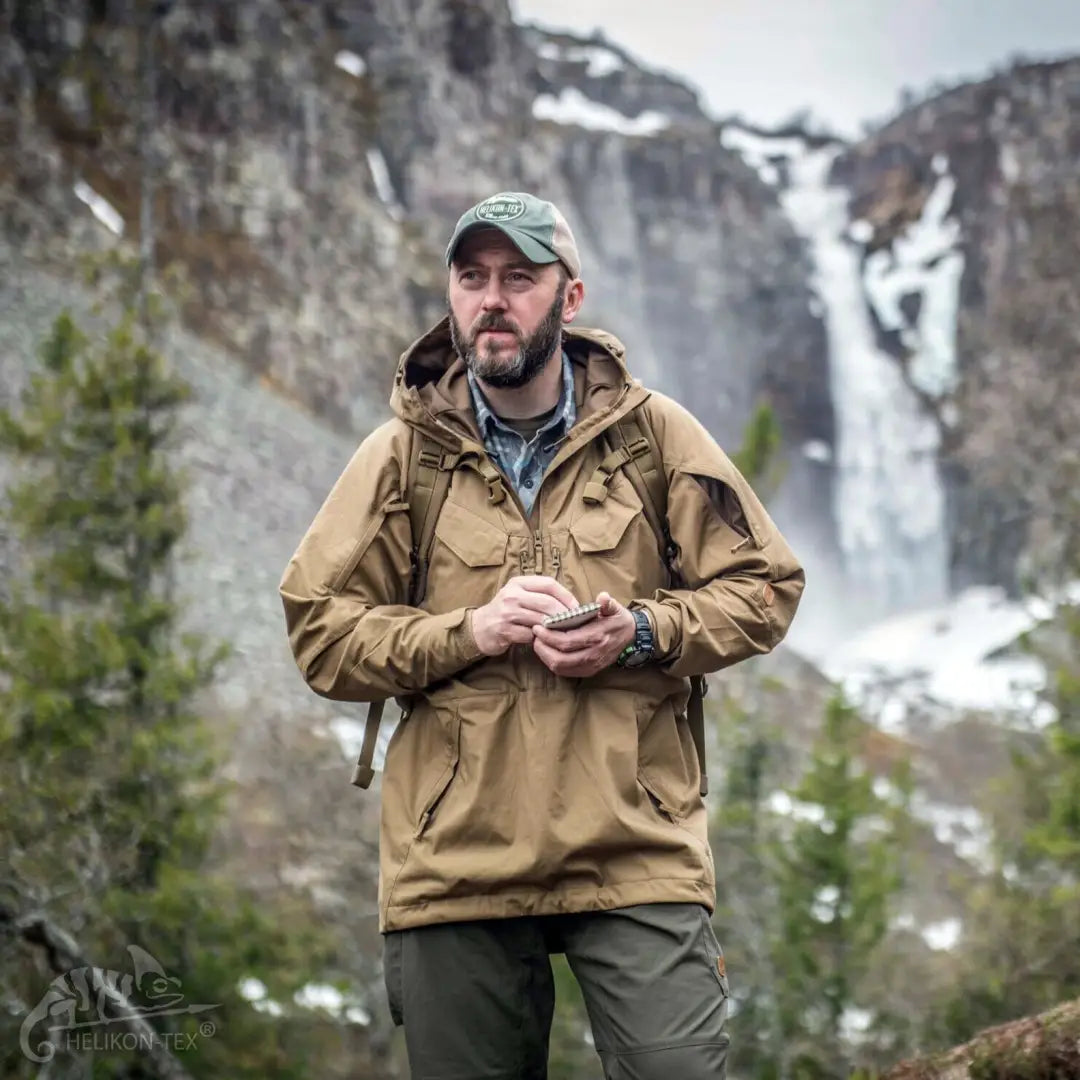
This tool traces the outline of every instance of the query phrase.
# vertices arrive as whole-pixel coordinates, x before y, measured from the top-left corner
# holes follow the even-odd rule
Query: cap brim
[[[473,232],[483,229],[495,229],[503,233],[529,261],[538,264],[548,264],[559,261],[559,256],[531,236],[502,223],[483,221],[472,223],[462,230],[460,234],[453,239],[447,250],[447,266],[452,263],[454,254],[464,238]]]

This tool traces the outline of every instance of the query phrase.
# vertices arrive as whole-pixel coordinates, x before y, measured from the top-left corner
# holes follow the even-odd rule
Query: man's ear
[[[575,319],[583,303],[585,292],[584,282],[579,279],[573,279],[566,287],[566,294],[562,317],[562,321],[568,324]]]

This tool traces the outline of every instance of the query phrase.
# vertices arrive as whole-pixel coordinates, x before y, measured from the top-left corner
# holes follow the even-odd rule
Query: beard
[[[448,305],[451,340],[456,353],[475,376],[491,387],[499,389],[522,387],[538,376],[561,341],[563,312],[565,299],[561,288],[548,311],[533,333],[526,338],[516,326],[503,316],[494,312],[480,317],[469,335],[465,335]],[[476,345],[477,336],[485,330],[503,331],[513,334],[517,341],[517,352],[507,360],[499,350],[490,344],[485,352],[481,352]]]

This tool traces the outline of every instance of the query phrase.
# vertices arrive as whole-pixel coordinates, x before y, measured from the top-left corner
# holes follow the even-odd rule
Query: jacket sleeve
[[[335,700],[372,701],[415,692],[464,668],[482,656],[472,636],[466,606],[435,616],[407,603],[410,572],[411,530],[403,480],[409,434],[402,423],[395,420],[383,425],[363,441],[330,492],[285,569],[279,586],[291,649],[305,681],[318,694]]]
[[[704,674],[724,668],[753,655],[769,652],[783,639],[798,607],[806,578],[800,564],[744,477],[696,418],[672,400],[656,394],[646,407],[662,452],[668,480],[668,519],[672,537],[681,552],[676,563],[687,588],[656,591],[655,596],[634,601],[630,606],[648,609],[656,631],[657,651],[663,669],[678,677]]]

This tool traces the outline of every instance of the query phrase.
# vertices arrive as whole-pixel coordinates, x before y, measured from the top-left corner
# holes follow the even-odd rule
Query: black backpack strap
[[[454,468],[458,465],[461,456],[449,453],[429,436],[412,429],[405,495],[408,502],[412,540],[409,603],[416,607],[422,600],[426,590],[428,566],[438,517],[448,493]],[[384,706],[383,700],[369,703],[362,745],[350,782],[363,789],[368,789],[374,777],[373,759]]]
[[[615,468],[622,467],[641,501],[645,515],[656,536],[659,549],[674,586],[679,587],[685,584],[677,567],[679,548],[671,537],[667,514],[668,487],[659,446],[641,405],[616,423],[620,438],[623,458]],[[704,797],[708,792],[704,712],[703,700],[707,692],[707,681],[703,675],[690,677],[691,688],[687,708],[687,720],[698,758],[701,777],[700,794]],[[597,471],[603,477],[600,483],[604,495],[595,501],[603,501],[613,470],[605,475],[603,469],[614,456],[614,451],[606,457]],[[590,491],[587,487],[585,498],[598,493],[595,487]]]

